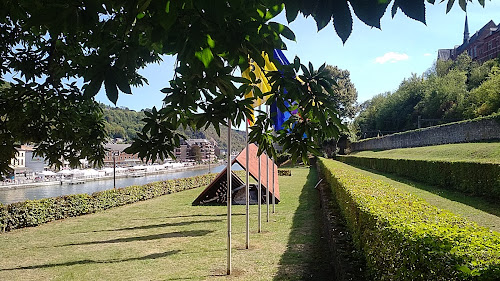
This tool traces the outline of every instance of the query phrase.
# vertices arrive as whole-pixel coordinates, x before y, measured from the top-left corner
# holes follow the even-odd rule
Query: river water
[[[80,194],[85,193],[92,194],[93,192],[105,190],[113,188],[113,180],[92,181],[81,184],[71,185],[67,184],[42,186],[25,188],[0,188],[0,203],[4,204],[8,204],[22,201],[46,198],[72,194]],[[203,169],[189,170],[174,172],[169,172],[162,174],[149,175],[135,178],[122,178],[116,179],[116,188],[131,186],[132,185],[142,185],[152,182],[189,177],[206,174],[209,172],[208,168]],[[222,165],[209,170],[213,173],[217,173],[223,170],[223,168],[226,166]],[[233,168],[236,170],[241,169],[238,164]]]

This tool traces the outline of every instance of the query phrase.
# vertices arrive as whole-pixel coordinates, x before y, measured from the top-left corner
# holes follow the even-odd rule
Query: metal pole
[[[261,233],[262,228],[261,221],[261,205],[262,193],[261,186],[262,188],[261,177],[261,155],[259,155],[258,158],[258,233]],[[260,105],[259,108],[259,112],[261,108],[261,106]]]
[[[228,118],[228,129],[227,160],[227,229],[227,275],[231,275],[231,217],[232,192],[232,187],[231,180],[232,182],[231,163],[231,120],[232,119]]]
[[[275,159],[273,159],[274,161],[272,161],[272,194],[272,204],[273,208],[272,212],[275,213],[275,171],[274,166],[275,168],[275,163],[274,163]]]
[[[115,157],[115,153],[113,150],[112,154],[113,152],[113,188],[116,189],[116,164]]]
[[[250,201],[249,192],[249,153],[248,132],[248,122],[246,122],[246,139],[245,137],[246,145],[246,249],[249,249],[250,238],[249,213],[250,213],[249,208],[249,199]]]
[[[267,222],[269,222],[269,209],[270,205],[269,204],[270,198],[269,179],[269,158],[267,155],[266,160],[267,158],[266,165],[266,198],[267,216]],[[266,117],[269,118],[269,106],[267,106],[266,113]]]

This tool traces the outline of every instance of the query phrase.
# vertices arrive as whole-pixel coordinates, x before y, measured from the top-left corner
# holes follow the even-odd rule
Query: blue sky
[[[400,10],[392,20],[389,9],[381,20],[381,30],[367,26],[356,18],[353,24],[353,32],[344,46],[336,34],[331,23],[318,33],[314,20],[310,18],[299,17],[289,25],[296,35],[296,42],[287,41],[288,50],[283,52],[291,61],[297,54],[300,58],[302,63],[312,62],[316,68],[325,63],[349,70],[351,74],[351,79],[358,91],[358,102],[362,102],[379,93],[396,90],[403,79],[409,77],[413,73],[421,74],[431,67],[437,56],[437,50],[443,48],[451,48],[462,43],[465,15],[456,2],[449,14],[445,13],[446,3],[432,5],[426,4],[427,26],[421,23],[406,17]],[[139,72],[149,80],[149,85],[133,89],[133,95],[120,94],[117,105],[127,107],[134,110],[140,110],[146,108],[161,107],[164,96],[159,90],[168,86],[168,82],[173,77],[174,59],[166,56],[161,64],[153,64]],[[487,1],[485,10],[475,1],[467,7],[470,36],[492,19],[497,25],[500,20],[500,1]],[[98,101],[111,105],[107,99],[103,87],[97,97]],[[275,21],[286,23],[285,17],[282,13]]]

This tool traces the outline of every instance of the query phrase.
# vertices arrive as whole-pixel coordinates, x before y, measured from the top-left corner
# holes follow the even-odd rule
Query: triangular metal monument
[[[227,186],[227,167],[217,175],[217,176],[201,193],[193,202],[192,205],[225,205],[227,202],[226,196]],[[262,202],[266,202],[267,186],[267,175],[269,178],[269,186],[270,202],[272,202],[273,190],[272,181],[274,177],[274,195],[277,203],[280,202],[279,186],[278,179],[278,167],[265,154],[261,154],[261,164]],[[245,205],[245,181],[241,179],[232,170],[232,203],[238,205]],[[258,171],[259,157],[257,156],[258,148],[255,144],[249,144],[249,164],[248,170],[251,177],[258,182]],[[232,160],[231,166],[237,163],[245,170],[247,170],[246,159],[246,148],[240,152],[236,158]],[[257,204],[258,195],[257,185],[250,184],[250,204]],[[266,165],[266,161],[270,161],[268,174],[265,169]]]

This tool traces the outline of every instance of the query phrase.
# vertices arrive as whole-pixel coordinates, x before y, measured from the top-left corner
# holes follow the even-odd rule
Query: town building
[[[9,166],[13,169],[11,174],[7,176],[8,178],[12,179],[16,179],[20,177],[25,177],[27,172],[26,165],[26,148],[23,146],[16,148],[17,151],[14,158],[11,159],[11,162]]]
[[[117,166],[126,167],[132,166],[142,163],[142,161],[137,154],[130,154],[123,151],[131,145],[129,144],[117,144],[109,143],[105,145],[106,153],[104,159],[104,166],[113,166],[114,160]]]
[[[500,54],[500,24],[497,25],[491,20],[470,37],[467,17],[466,15],[464,30],[464,35],[462,44],[451,49],[442,49],[438,50],[438,59],[441,60],[456,59],[461,54],[465,52],[474,60],[482,63],[493,58],[497,58]]]
[[[216,151],[218,150],[216,141],[212,139],[210,141],[206,139],[189,139],[181,141],[180,147],[176,148],[174,152],[177,159],[177,161],[186,162],[190,161],[201,162],[206,162],[215,160],[217,158]]]
[[[25,149],[25,166],[28,171],[34,173],[39,173],[45,170],[48,166],[48,161],[43,158],[45,157],[39,156],[35,156],[34,150],[35,150],[33,146],[24,145],[21,147]]]

